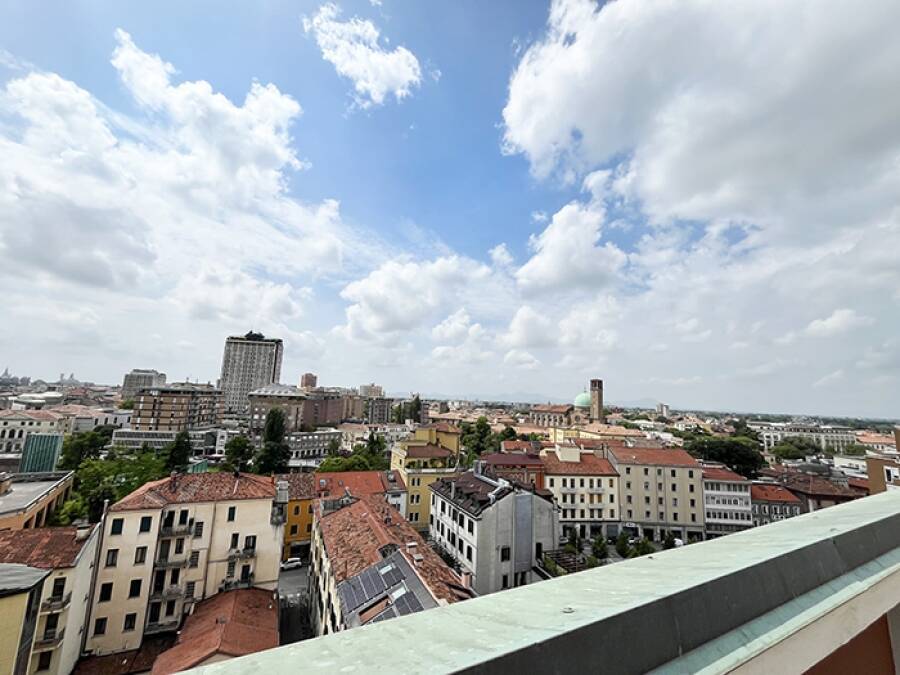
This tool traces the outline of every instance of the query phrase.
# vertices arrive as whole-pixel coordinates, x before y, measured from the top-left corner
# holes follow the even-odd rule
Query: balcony
[[[220,585],[220,591],[225,591],[243,588],[252,588],[254,576],[252,572],[248,577],[242,578],[224,580]]]
[[[69,605],[71,600],[71,591],[62,596],[52,596],[43,601],[41,605],[41,612],[53,612],[65,610]]]
[[[561,494],[575,494],[578,492],[578,488],[572,487],[560,487],[559,489]]]
[[[841,663],[857,663],[864,672],[895,672],[890,650],[900,648],[900,638],[889,628],[900,620],[900,491],[891,491],[723,537],[496,593],[460,603],[288,645],[204,667],[204,675],[236,675],[259,672],[275,675],[294,673],[299,662],[309,673],[361,672],[606,672],[641,673],[649,671],[723,673],[751,672],[803,673],[835,654]],[[866,640],[874,626],[879,631],[877,655]]]
[[[603,494],[606,492],[606,488],[598,486],[599,487],[591,487],[587,488],[587,492],[590,494]]]
[[[247,559],[256,557],[256,547],[245,547],[243,548],[237,548],[228,550],[227,558],[230,560]]]
[[[150,599],[158,599],[167,600],[179,598],[184,594],[184,590],[179,585],[173,584],[160,589],[153,589],[150,594]]]
[[[182,524],[162,525],[160,528],[160,536],[165,537],[186,536],[192,533],[194,527],[193,523]]]
[[[56,630],[50,630],[46,631],[40,636],[36,636],[34,644],[34,649],[50,648],[54,648],[58,646],[64,638],[65,631],[64,627]]]
[[[159,557],[155,560],[154,567],[161,568],[169,568],[184,567],[187,563],[187,557],[180,556],[176,558],[168,557]]]
[[[173,620],[152,622],[148,622],[144,630],[145,635],[174,631],[178,629],[179,623],[177,619]]]

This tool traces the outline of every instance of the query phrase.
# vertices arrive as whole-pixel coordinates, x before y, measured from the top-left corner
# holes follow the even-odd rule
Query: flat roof
[[[680,672],[730,672],[765,644],[768,636],[804,625],[816,600],[815,612],[826,612],[835,587],[858,593],[876,583],[887,571],[900,569],[900,491],[887,492],[715,539],[569,575],[384,622],[294,644],[200,669],[201,673],[291,673],[300,662],[308,673],[367,672],[388,669],[398,672],[568,672],[586,665],[585,645],[592,645],[591,661],[612,672],[646,672],[691,656],[690,667]],[[745,628],[757,630],[747,651],[733,651],[741,645],[732,637]],[[641,649],[622,649],[626,644],[641,644]],[[721,649],[722,640],[727,640],[731,651]]]
[[[48,492],[71,476],[71,471],[60,477],[44,480],[21,480],[22,476],[28,474],[15,474],[9,490],[0,496],[0,516],[25,510],[32,504],[37,501]]]
[[[49,570],[38,569],[22,564],[16,564],[0,563],[0,597],[15,594],[25,590],[29,589],[50,574]]]

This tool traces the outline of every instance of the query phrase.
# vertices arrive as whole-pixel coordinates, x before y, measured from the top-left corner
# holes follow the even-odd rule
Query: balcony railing
[[[900,599],[900,491],[891,491],[719,538],[523,586],[356,629],[347,630],[203,667],[205,675],[284,674],[294,673],[300,663],[311,673],[403,671],[435,673],[484,672],[593,672],[604,669],[623,673],[663,672],[805,672],[846,646],[860,659],[875,651],[854,639],[877,622],[882,633],[888,634]],[[893,672],[889,645],[880,651],[879,672]],[[435,635],[455,644],[435,646]]]
[[[62,642],[65,632],[64,627],[56,630],[49,630],[44,632],[43,635],[36,637],[34,644],[34,648],[56,647]]]
[[[587,488],[587,492],[590,494],[602,494],[606,492],[606,488],[597,486],[599,487],[591,487]]]
[[[178,620],[170,620],[166,621],[148,622],[143,633],[147,634],[153,634],[177,630],[179,624]]]
[[[150,599],[162,599],[166,600],[173,599],[183,596],[184,590],[178,585],[174,584],[161,588],[153,589],[150,594]]]
[[[249,588],[253,586],[254,576],[252,572],[248,577],[243,577],[235,579],[225,579],[220,585],[220,591],[224,591],[242,588]]]
[[[190,534],[193,530],[194,526],[193,523],[182,524],[162,525],[160,528],[160,537],[184,536]]]
[[[563,494],[574,494],[578,492],[578,488],[572,487],[560,487],[560,492]]]
[[[47,612],[60,611],[66,608],[70,604],[71,598],[71,591],[61,596],[52,596],[43,601],[41,605],[41,612]]]
[[[254,558],[256,555],[256,547],[245,547],[241,548],[230,549],[227,556],[229,560]]]
[[[160,568],[169,568],[184,567],[187,563],[187,557],[181,557],[173,558],[169,557],[158,557],[153,566]]]

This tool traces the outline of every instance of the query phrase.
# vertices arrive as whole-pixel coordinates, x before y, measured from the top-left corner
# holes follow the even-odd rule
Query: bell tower
[[[603,379],[590,379],[590,392],[591,398],[590,415],[591,421],[604,422],[605,420],[603,410]]]

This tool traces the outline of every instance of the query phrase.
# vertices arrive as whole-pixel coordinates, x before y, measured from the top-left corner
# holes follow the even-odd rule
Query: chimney
[[[170,473],[170,483],[169,485],[171,490],[174,491],[177,489],[177,484],[178,472],[174,470]]]
[[[75,536],[75,540],[80,542],[86,540],[90,534],[92,530],[92,526],[88,523],[84,521],[76,521],[75,523],[76,531]]]

